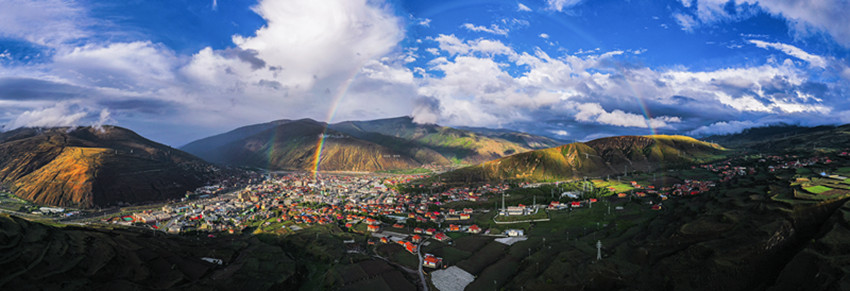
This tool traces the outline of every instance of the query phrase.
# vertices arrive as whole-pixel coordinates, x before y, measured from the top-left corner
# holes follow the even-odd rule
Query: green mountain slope
[[[227,164],[256,167],[274,170],[312,170],[315,164],[320,138],[323,137],[322,151],[319,160],[321,170],[342,171],[374,171],[412,168],[419,165],[416,161],[409,157],[384,146],[366,141],[327,128],[326,124],[307,119],[303,119],[279,124],[256,134],[232,141],[224,146],[211,149],[207,152],[217,157],[209,160],[218,160]]]
[[[530,181],[561,180],[587,177],[597,177],[622,173],[626,171],[651,171],[661,168],[684,165],[718,158],[723,153],[723,148],[714,144],[705,143],[689,137],[656,135],[658,136],[626,136],[603,138],[584,143],[574,143],[551,148],[522,153],[439,175],[439,179],[449,182],[472,182],[513,180]]]
[[[320,134],[327,136],[321,157],[320,170],[335,170],[372,171],[413,168],[428,165],[474,164],[529,150],[526,145],[549,145],[558,143],[547,138],[513,132],[497,132],[485,134],[434,125],[414,123],[410,117],[368,121],[349,121],[329,125],[307,119],[295,121],[284,120],[244,127],[219,135],[199,140],[186,145],[183,149],[208,161],[225,164],[275,169],[312,169],[311,163],[315,162],[316,145]],[[507,136],[518,141],[510,141],[495,135]]]

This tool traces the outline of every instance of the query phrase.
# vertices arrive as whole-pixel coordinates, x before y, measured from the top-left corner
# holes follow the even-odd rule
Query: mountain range
[[[416,124],[409,116],[368,121],[351,121],[329,124],[308,119],[294,120],[282,120],[241,127],[226,133],[198,140],[185,145],[181,149],[211,162],[230,165],[255,167],[273,170],[314,170],[318,155],[320,169],[334,171],[377,171],[415,168],[427,165],[446,166],[465,164],[474,164],[529,150],[557,146],[560,142],[549,138],[516,132],[479,129],[465,130],[431,124]],[[321,146],[321,155],[317,154]]]
[[[599,177],[607,175],[615,175],[633,171],[649,172],[665,167],[674,167],[692,164],[723,157],[725,148],[716,144],[708,143],[684,136],[653,135],[655,136],[625,136],[601,138],[587,142],[578,142],[550,148],[521,153],[442,174],[435,178],[448,182],[481,182],[515,180],[520,181],[542,181],[565,180],[586,177]]]

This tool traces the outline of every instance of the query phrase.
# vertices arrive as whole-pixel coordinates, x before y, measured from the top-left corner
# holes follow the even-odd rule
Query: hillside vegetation
[[[348,121],[329,125],[309,119],[291,121],[283,120],[243,127],[223,134],[199,140],[186,145],[183,149],[211,162],[240,166],[248,166],[276,170],[288,169],[297,170],[313,170],[317,153],[319,149],[319,137],[324,136],[324,144],[320,158],[320,170],[339,171],[385,171],[409,169],[425,166],[449,166],[475,164],[545,146],[556,146],[558,142],[547,138],[509,131],[484,131],[480,133],[435,125],[414,123],[410,117],[366,121]]]
[[[639,171],[648,172],[667,167],[673,167],[702,162],[722,157],[725,149],[715,144],[706,143],[689,137],[658,135],[654,136],[627,136],[603,138],[583,143],[573,143],[552,148],[526,152],[446,173],[436,177],[447,182],[472,182],[516,180],[521,181],[548,181],[621,174],[627,171]]]
[[[214,240],[163,235],[135,229],[85,228],[70,226],[59,228],[25,220],[0,213],[0,284],[0,290],[154,290],[181,289],[185,290],[234,289],[258,290],[283,288],[285,282],[295,282],[295,263],[285,251],[279,247],[265,244],[256,239],[224,239]],[[223,259],[223,267],[200,259],[204,257]]]
[[[105,127],[101,129],[85,128],[20,129],[0,134],[0,183],[11,189],[15,195],[40,205],[87,208],[101,206],[171,199],[183,196],[186,192],[203,185],[211,174],[208,164],[190,155],[146,139],[128,130],[117,127]]]

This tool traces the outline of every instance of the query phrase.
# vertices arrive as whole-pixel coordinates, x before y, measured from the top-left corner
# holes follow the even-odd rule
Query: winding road
[[[422,283],[423,290],[428,291],[428,285],[426,279],[424,275],[423,265],[424,261],[423,257],[421,253],[421,247],[425,240],[424,238],[417,246],[417,255],[419,259],[418,269],[420,278]]]

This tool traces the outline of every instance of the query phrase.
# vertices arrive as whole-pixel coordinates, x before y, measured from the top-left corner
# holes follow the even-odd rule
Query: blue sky
[[[783,122],[806,125],[850,123],[850,43],[850,2],[841,0],[782,1],[724,0],[617,1],[595,0],[502,1],[300,0],[276,1],[122,1],[0,0],[0,87],[0,123],[7,130],[23,126],[56,126],[114,124],[127,127],[155,140],[175,146],[244,125],[280,119],[311,118],[324,121],[364,120],[410,115],[419,123],[515,129],[567,140],[583,140],[612,135],[664,133],[700,136],[736,132],[746,128]]]

